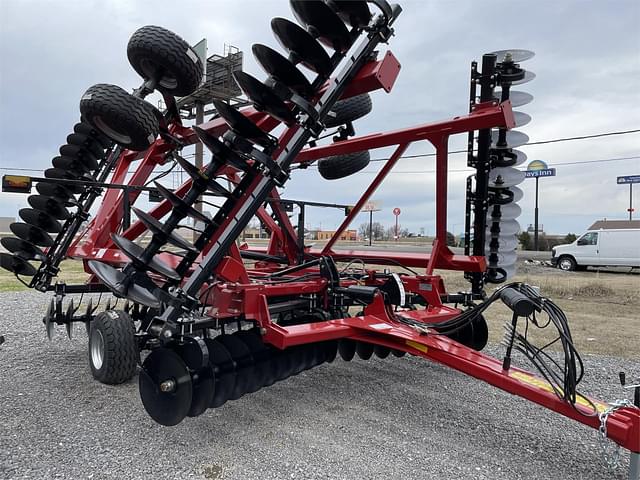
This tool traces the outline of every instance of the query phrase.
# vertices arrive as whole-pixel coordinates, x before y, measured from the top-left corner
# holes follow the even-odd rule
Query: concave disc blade
[[[472,322],[469,322],[463,327],[456,331],[455,340],[464,345],[470,347],[473,341],[474,333],[474,326]]]
[[[326,356],[326,360],[324,360],[328,363],[332,363],[335,359],[337,355],[338,351],[338,341],[336,340],[332,340],[330,341],[324,342],[325,344]]]
[[[308,30],[324,44],[343,54],[351,46],[353,38],[344,23],[334,10],[332,10],[323,0],[290,0],[290,4],[295,17],[302,24],[306,26]]]
[[[388,357],[391,352],[391,349],[385,346],[378,345],[374,345],[374,352],[376,356],[382,359],[384,359]]]
[[[69,203],[75,203],[74,194],[70,190],[59,184],[48,183],[42,182],[38,182],[35,187],[38,193],[44,196],[53,197],[57,201],[61,203],[72,201]]]
[[[253,103],[256,109],[267,112],[275,118],[290,125],[295,120],[295,117],[283,101],[278,98],[272,90],[264,84],[247,73],[240,71],[235,71],[233,75],[240,88]]]
[[[497,56],[497,62],[501,63],[505,60],[505,56],[509,54],[511,55],[511,61],[515,63],[523,62],[532,58],[535,56],[535,53],[531,51],[522,49],[505,49],[491,52],[489,53]]]
[[[295,373],[295,366],[292,357],[287,350],[281,350],[274,348],[271,351],[271,361],[274,365],[273,369],[276,373],[277,382],[283,380],[289,377]]]
[[[492,159],[492,165],[495,167],[514,167],[523,164],[527,159],[527,155],[523,152],[519,150],[513,149],[497,149],[492,151],[493,158]]]
[[[366,342],[358,341],[356,345],[356,352],[359,357],[364,360],[369,360],[374,352],[374,345]]]
[[[102,147],[106,149],[113,145],[113,142],[107,137],[99,131],[87,123],[81,122],[74,125],[74,132],[80,134],[89,136],[96,140]]]
[[[290,347],[285,350],[285,353],[289,356],[292,368],[292,375],[296,375],[303,371],[307,368],[308,352],[303,344],[302,346],[296,346]]]
[[[240,157],[217,138],[206,131],[194,125],[193,129],[199,138],[212,154],[214,157],[230,164],[236,168],[243,171],[248,171],[249,166],[244,159]],[[260,130],[260,132],[265,133]]]
[[[534,97],[530,94],[526,92],[510,90],[509,93],[509,99],[513,108],[521,107],[530,103],[533,101]],[[494,96],[498,102],[501,100],[501,90],[494,91]]]
[[[252,49],[254,56],[265,72],[300,95],[306,98],[312,96],[314,92],[310,83],[303,73],[286,58],[276,51],[267,46],[260,44],[253,44]]]
[[[341,357],[345,361],[350,361],[354,358],[356,351],[356,341],[349,339],[340,339],[338,345],[338,351]]]
[[[18,237],[37,246],[48,247],[52,246],[54,242],[52,238],[42,229],[33,225],[17,222],[10,224],[10,230]]]
[[[100,280],[104,284],[117,295],[127,298],[134,302],[156,309],[160,308],[160,301],[148,289],[129,280],[127,276],[121,271],[107,264],[93,260],[86,262],[90,269]],[[135,275],[141,276],[140,271]]]
[[[504,251],[515,250],[519,243],[516,235],[505,235],[498,238],[498,239],[487,239],[487,245],[485,249],[485,255],[489,255],[490,252],[495,240],[497,241],[497,251]]]
[[[70,217],[70,213],[60,201],[54,197],[51,197],[43,195],[32,195],[28,197],[28,203],[35,209],[43,211],[57,219],[64,220],[68,219]]]
[[[271,140],[267,134],[235,108],[232,106],[219,100],[214,99],[213,103],[218,113],[232,130],[239,135],[255,143],[263,146],[267,146],[271,144]]]
[[[175,280],[180,280],[182,277],[172,268],[156,257],[152,257],[148,262],[142,261],[142,257],[146,250],[132,241],[115,233],[110,236],[118,248],[129,257],[136,268],[143,269],[147,268],[168,278]]]
[[[139,388],[141,399],[145,409],[152,419],[161,424],[167,426],[177,425],[188,415],[192,402],[192,384],[191,377],[186,366],[180,357],[172,350],[162,347],[152,351],[143,362],[139,377]],[[172,389],[164,392],[168,387],[162,385],[173,385]]]
[[[489,262],[492,266],[496,265],[499,267],[504,268],[509,267],[515,264],[517,260],[517,255],[515,250],[508,251],[499,251],[494,255],[497,255],[497,263],[495,263],[488,257]],[[492,251],[492,256],[494,253]]]
[[[56,168],[49,168],[44,171],[44,176],[51,179],[74,180],[80,180],[79,176],[74,174],[69,171]],[[84,185],[76,184],[64,183],[65,188],[72,192],[76,194],[82,193],[85,189]]]
[[[0,244],[9,251],[26,260],[44,260],[45,256],[44,252],[39,248],[33,244],[24,240],[14,237],[4,237],[0,239]]]
[[[86,173],[89,173],[89,168],[78,159],[73,157],[63,156],[57,156],[52,159],[52,163],[53,167],[63,170],[65,170],[72,174],[76,176],[80,176]]]
[[[262,387],[271,385],[277,381],[277,371],[273,362],[271,362],[272,353],[270,348],[263,341],[256,329],[239,331],[234,334],[248,347],[254,360],[254,366],[256,375]]]
[[[209,360],[214,372],[214,393],[209,406],[211,408],[217,408],[225,403],[230,399],[235,387],[236,379],[235,367],[231,356],[227,349],[219,342],[214,339],[204,339],[206,345],[209,351]]]
[[[208,365],[200,369],[192,376],[192,401],[187,415],[190,417],[194,417],[203,413],[209,406],[214,395],[214,376],[212,368]]]
[[[500,206],[500,218],[503,220],[515,219],[521,215],[522,211],[521,207],[515,203],[511,203]],[[493,210],[494,209],[490,208],[487,216],[490,220],[492,217]]]
[[[45,315],[43,321],[45,328],[46,335],[49,341],[51,341],[54,332],[54,328],[53,317],[55,313],[55,306],[54,301],[55,300],[51,299]]]
[[[520,230],[520,226],[517,220],[506,220],[500,222],[498,226],[500,230],[499,235],[507,236],[510,235],[516,235]],[[488,226],[487,231],[494,227],[488,225]]]
[[[159,193],[173,205],[175,209],[180,211],[184,214],[202,222],[206,224],[210,223],[210,219],[187,203],[173,192],[169,190],[158,182],[154,182],[156,188],[158,189]]]
[[[181,248],[195,252],[197,251],[194,245],[184,239],[174,231],[166,232],[165,227],[162,223],[150,214],[135,207],[131,207],[140,221],[145,225],[147,229],[155,235],[158,235],[162,240]]]
[[[493,188],[506,188],[515,186],[523,182],[526,177],[524,171],[516,169],[512,167],[500,167],[492,169],[489,173],[489,186]]]
[[[30,208],[24,208],[19,210],[19,215],[25,222],[38,227],[49,233],[58,233],[61,229],[61,225],[49,214],[41,210]]]
[[[521,79],[516,81],[512,82],[512,85],[519,85],[527,83],[531,81],[536,77],[535,73],[532,72],[527,70],[525,73],[524,78]]]
[[[283,18],[274,18],[271,22],[272,30],[277,40],[280,44],[291,56],[296,63],[299,62],[311,70],[321,75],[329,75],[333,69],[329,55],[315,39],[306,31],[296,24]]]
[[[517,111],[513,111],[514,119],[516,128],[517,127],[521,127],[530,123],[531,121],[531,116],[523,112]]]
[[[323,342],[317,342],[309,345],[311,346],[314,353],[314,360],[313,367],[318,366],[322,364],[326,361],[327,356],[327,352],[325,346]]]
[[[67,136],[67,143],[73,145],[79,146],[86,149],[97,158],[101,158],[104,154],[104,149],[99,142],[90,136],[76,133],[73,133]]]
[[[512,202],[518,202],[522,199],[524,194],[522,190],[518,187],[513,186],[515,187],[510,187],[509,190],[514,194]]]
[[[516,148],[524,145],[529,142],[529,137],[522,132],[513,130],[506,131],[505,143],[501,141],[500,134],[498,130],[492,130],[492,148],[500,149],[501,148]]]
[[[406,352],[404,351],[394,349],[393,348],[391,352],[395,357],[400,358],[404,357],[406,354]]]
[[[34,276],[36,273],[36,269],[23,258],[20,257],[15,254],[6,253],[2,252],[4,253],[0,253],[0,267],[1,267],[17,275]]]
[[[371,19],[371,12],[367,4],[366,0],[327,0],[327,3],[342,19],[353,27],[358,28],[364,27],[368,25]]]
[[[89,170],[96,170],[98,167],[97,156],[92,153],[89,149],[75,145],[71,145],[67,144],[60,147],[59,151],[61,156],[65,156],[72,157],[79,159],[83,163],[88,166]]]
[[[224,334],[216,338],[229,352],[235,364],[236,372],[236,382],[230,399],[236,400],[247,393],[254,392],[259,389],[254,372],[254,363],[248,348],[244,343],[232,335]]]

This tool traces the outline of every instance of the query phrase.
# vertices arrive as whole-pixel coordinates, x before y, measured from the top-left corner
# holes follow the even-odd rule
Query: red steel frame
[[[395,312],[425,323],[442,321],[457,316],[460,310],[442,304],[440,296],[445,293],[443,281],[433,269],[481,272],[486,268],[485,258],[453,254],[446,246],[448,151],[448,140],[451,135],[495,127],[513,128],[514,122],[510,102],[500,104],[488,103],[477,105],[473,112],[447,121],[427,124],[385,133],[372,134],[303,150],[295,161],[308,163],[323,157],[393,146],[397,147],[329,242],[322,248],[305,250],[312,256],[327,255],[338,261],[358,258],[373,264],[393,263],[425,269],[424,274],[401,277],[406,290],[424,297],[427,307],[423,310]],[[232,318],[242,314],[262,327],[265,341],[279,348],[333,339],[348,338],[385,346],[441,363],[597,429],[601,423],[582,396],[574,406],[556,397],[548,383],[526,371],[515,368],[503,370],[501,361],[466,347],[444,336],[419,331],[395,320],[379,293],[364,310],[364,316],[338,319],[285,327],[271,321],[267,299],[274,296],[317,294],[320,304],[327,301],[327,281],[319,278],[279,284],[266,284],[255,280],[256,276],[275,270],[277,266],[260,261],[249,271],[243,263],[238,248],[234,246],[214,273],[225,282],[213,284],[201,300],[209,307],[208,314],[215,318]],[[332,250],[337,240],[412,143],[427,140],[436,148],[436,236],[431,254]],[[123,265],[127,261],[108,236],[120,230],[123,216],[123,190],[108,190],[95,218],[69,251],[68,256],[86,261],[94,259]],[[140,162],[127,184],[139,186],[145,183],[156,166],[164,163],[164,156],[172,147],[160,139],[140,158],[135,152],[125,152],[121,157],[112,176],[111,183],[124,183],[133,162]],[[343,97],[347,97],[380,88],[390,91],[401,66],[389,51],[382,60],[368,63]],[[623,408],[608,416],[607,431],[610,439],[633,452],[640,452],[640,415],[637,409]],[[278,223],[262,208],[257,215],[273,234],[266,253],[286,256],[292,264],[296,263],[297,249],[295,230],[285,214],[280,214]],[[266,131],[272,131],[279,123],[265,114],[248,107],[243,112]],[[189,143],[197,141],[192,129],[176,124],[171,126],[171,133]],[[199,126],[212,134],[221,135],[227,128],[222,119],[216,119]],[[146,231],[139,220],[122,234],[134,240]],[[149,212],[158,219],[171,211],[171,204],[164,200]],[[175,191],[179,195],[186,193],[192,183],[189,179]],[[165,262],[176,265],[179,258],[163,253]],[[233,179],[238,173],[227,167],[224,173]],[[593,401],[600,413],[608,406],[600,402]],[[140,191],[128,193],[132,205]],[[367,284],[377,285],[373,272]],[[277,202],[271,202],[272,211],[281,208]],[[342,281],[343,286],[353,285],[355,281]],[[310,272],[302,269],[297,276]],[[271,198],[278,198],[275,189]]]

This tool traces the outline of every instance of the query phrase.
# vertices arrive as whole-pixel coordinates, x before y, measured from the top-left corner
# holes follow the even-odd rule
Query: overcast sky
[[[534,121],[521,129],[534,141],[640,128],[640,1],[426,1],[406,0],[389,47],[403,66],[392,93],[374,92],[374,112],[355,124],[358,134],[401,128],[467,113],[469,63],[490,50],[521,47],[535,51],[537,56],[522,65],[536,73],[537,79],[518,88],[534,95],[534,102],[522,108]],[[85,1],[0,0],[0,166],[4,175],[12,168],[46,169],[79,116],[78,102],[85,89],[95,83],[114,83],[131,90],[141,82],[126,60],[126,44],[131,33],[141,26],[153,23],[173,30],[192,44],[206,36],[210,54],[222,53],[225,42],[245,51],[245,70],[264,79],[249,50],[253,42],[277,46],[268,23],[273,16],[293,18],[286,0],[254,1]],[[598,218],[627,218],[629,187],[616,185],[616,175],[640,174],[640,159],[597,161],[640,156],[640,133],[522,148],[531,160],[541,159],[557,169],[557,177],[541,179],[540,218],[547,233],[581,232]],[[404,159],[374,197],[383,207],[375,218],[391,226],[394,206],[402,208],[401,224],[414,232],[434,233],[434,158]],[[314,171],[297,172],[286,188],[285,197],[350,204],[357,199],[353,192],[363,191],[383,163],[377,162],[347,180],[325,181]],[[449,175],[449,229],[457,233],[463,230],[464,184],[468,172],[456,171]],[[339,212],[315,208],[308,213],[309,227],[335,228],[342,218]],[[26,206],[26,196],[0,193],[0,216],[16,216],[18,209]],[[531,178],[521,186],[525,191],[520,222],[524,227],[533,222],[534,182]],[[451,155],[450,168],[460,171],[466,167],[466,155]],[[425,142],[412,146],[408,153],[426,153],[434,150]],[[451,138],[451,151],[466,146],[466,135]],[[640,211],[640,184],[635,193],[636,208]],[[372,158],[382,158],[387,152],[373,151]]]

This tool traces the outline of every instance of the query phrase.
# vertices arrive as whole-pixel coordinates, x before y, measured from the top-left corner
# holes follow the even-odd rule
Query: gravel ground
[[[138,395],[137,380],[113,388],[92,380],[86,358],[86,334],[77,326],[76,337],[70,342],[60,327],[52,343],[46,341],[41,320],[48,297],[31,292],[1,294],[0,332],[7,340],[0,348],[0,478],[139,479],[145,478],[252,479],[534,479],[626,479],[627,453],[623,452],[624,468],[613,474],[606,470],[594,430],[443,367],[415,358],[344,362],[340,360],[311,370],[172,427],[157,426],[145,413]],[[616,374],[622,368],[633,378],[640,373],[636,362],[586,355],[585,360],[588,374],[582,390],[607,401],[621,397]]]

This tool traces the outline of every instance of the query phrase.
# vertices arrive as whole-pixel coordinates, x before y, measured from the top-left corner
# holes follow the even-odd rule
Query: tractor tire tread
[[[337,127],[346,123],[351,122],[363,117],[372,111],[372,99],[368,93],[364,93],[347,99],[337,101],[331,109],[331,112],[336,116],[330,115],[325,120],[325,128],[332,128]]]
[[[322,177],[328,180],[334,180],[344,178],[356,173],[369,165],[370,159],[370,154],[368,149],[360,152],[323,158],[318,160],[317,166],[318,170]]]
[[[131,138],[131,144],[120,144],[126,148],[139,151],[145,150],[152,144],[151,137],[155,140],[159,130],[158,121],[150,105],[146,105],[144,101],[132,96],[123,89],[115,85],[105,84],[96,84],[88,89],[83,96],[80,106],[83,116],[89,120],[94,116],[98,115],[112,119],[112,124],[125,128],[126,132]]]
[[[115,385],[126,382],[135,375],[139,361],[139,352],[136,344],[134,324],[129,316],[123,312],[112,311],[100,313],[91,323],[91,328],[101,328],[104,340],[104,349],[103,368],[96,370],[92,367],[93,376],[102,383]],[[109,315],[113,312],[117,312],[119,316],[115,319]]]
[[[163,64],[170,65],[182,74],[183,82],[178,84],[175,89],[169,89],[157,84],[156,88],[176,96],[188,96],[198,88],[203,75],[203,67],[199,59],[195,63],[185,52],[191,48],[187,42],[176,34],[159,26],[149,25],[139,29],[131,36],[127,48],[127,55],[131,64],[138,74],[144,78],[146,73],[138,66],[138,59],[152,55],[162,60]]]

